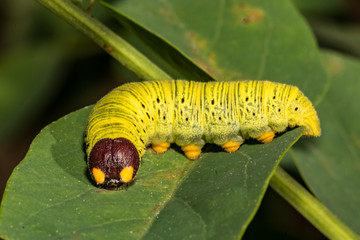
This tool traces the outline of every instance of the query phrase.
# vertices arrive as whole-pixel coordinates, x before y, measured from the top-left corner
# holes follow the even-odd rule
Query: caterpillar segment
[[[284,84],[267,81],[210,82],[206,83],[180,80],[160,80],[146,82],[125,84],[115,89],[99,100],[93,109],[89,117],[86,137],[88,164],[91,175],[97,184],[103,187],[116,187],[131,182],[139,169],[141,158],[144,154],[147,146],[151,145],[154,151],[160,154],[166,151],[172,142],[179,145],[188,159],[196,159],[201,155],[201,150],[205,143],[213,143],[221,146],[226,152],[236,152],[246,139],[253,138],[263,143],[271,142],[277,133],[284,132],[288,127],[304,126],[304,136],[320,136],[321,132],[319,119],[312,104],[297,87]]]

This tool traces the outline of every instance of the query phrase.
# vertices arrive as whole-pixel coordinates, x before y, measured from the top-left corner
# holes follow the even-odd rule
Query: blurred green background
[[[65,22],[34,1],[19,1],[1,0],[0,5],[0,161],[0,199],[13,168],[25,157],[31,142],[44,126],[70,112],[94,103],[112,88],[124,82],[136,80],[135,76],[108,55],[90,40]],[[359,58],[360,54],[360,0],[293,0],[307,20],[317,39],[320,47],[335,50]],[[258,213],[245,234],[244,239],[252,239],[258,236],[258,228],[262,229],[261,234],[271,234],[274,238],[299,239],[326,239],[290,206],[269,188]],[[121,35],[127,37],[128,33],[99,5],[95,3],[92,9],[92,14],[106,23],[114,29]],[[88,5],[88,0],[78,4]],[[279,215],[274,222],[273,214]],[[280,215],[278,209],[282,209]]]

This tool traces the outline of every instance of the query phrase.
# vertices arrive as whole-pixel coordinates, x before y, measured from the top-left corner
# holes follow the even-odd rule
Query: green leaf
[[[238,238],[244,231],[259,205],[270,177],[284,152],[294,143],[301,134],[301,128],[286,133],[280,138],[276,138],[271,144],[245,144],[239,152],[233,154],[223,153],[204,153],[199,161],[189,161],[183,155],[172,149],[165,154],[158,155],[148,150],[143,159],[136,181],[125,190],[111,191],[100,189],[92,184],[87,169],[83,147],[84,143],[83,137],[88,115],[91,108],[88,107],[68,115],[44,128],[34,141],[25,159],[15,169],[8,183],[1,206],[0,221],[0,236],[6,239],[45,239],[51,238],[121,239],[156,238],[160,236],[171,236],[178,239],[185,237],[226,238]]]
[[[293,154],[295,160],[304,178],[311,189],[322,202],[346,224],[359,234],[360,232],[360,222],[358,219],[360,215],[360,163],[360,127],[357,120],[360,118],[359,105],[360,100],[358,92],[360,85],[359,79],[360,73],[360,61],[331,52],[324,52],[323,57],[331,79],[331,85],[329,91],[324,100],[317,108],[321,122],[322,130],[322,136],[317,139],[306,140],[300,147],[294,149]]]
[[[301,128],[286,133],[282,138],[277,138],[270,144],[243,145],[241,150],[233,154],[223,153],[206,153],[202,159],[195,162],[193,168],[177,188],[174,195],[159,214],[146,234],[144,239],[155,239],[161,238],[182,239],[190,238],[201,239],[236,239],[243,234],[259,205],[266,189],[271,175],[285,151],[301,136]]]
[[[8,184],[2,203],[0,217],[0,236],[6,238],[29,239],[68,238],[121,238],[128,239],[168,237],[177,238],[237,238],[241,236],[258,208],[270,178],[281,157],[301,134],[302,129],[291,130],[267,145],[249,142],[234,154],[211,152],[203,154],[200,160],[193,162],[189,161],[180,153],[172,149],[165,154],[158,156],[149,150],[144,157],[135,183],[121,191],[102,190],[91,184],[87,169],[83,147],[83,136],[90,107],[69,115],[45,128],[34,141],[26,158],[15,170]],[[288,1],[280,1],[275,4],[262,1],[230,2],[223,1],[199,2],[178,1],[166,2],[153,1],[148,7],[149,2],[131,1],[138,17],[145,17],[140,25],[119,14],[119,19],[125,19],[134,32],[147,36],[146,41],[166,60],[183,76],[194,76],[194,80],[209,80],[213,75],[216,79],[229,80],[250,78],[265,79],[296,84],[312,99],[320,99],[326,79],[312,35],[304,22]],[[99,30],[99,42],[117,37],[105,34],[97,21],[90,20],[88,15],[69,7],[69,1],[57,2],[58,14],[65,18],[66,9],[71,9],[71,24],[76,25],[81,17],[85,33],[91,35],[90,29]],[[53,2],[43,1],[51,8]],[[134,57],[130,51],[127,57]],[[204,71],[197,69],[198,64]]]
[[[289,1],[283,0],[274,2],[257,0],[239,1],[202,1],[180,0],[165,1],[159,0],[150,1],[144,0],[122,1],[111,1],[111,5],[102,1],[103,5],[109,8],[117,19],[160,55],[183,75],[175,76],[196,80],[204,80],[197,74],[190,75],[193,68],[188,61],[198,66],[217,80],[264,79],[298,85],[310,99],[317,102],[322,94],[326,80],[326,75],[313,37],[307,25],[299,14]],[[169,45],[177,49],[180,53],[169,52]]]

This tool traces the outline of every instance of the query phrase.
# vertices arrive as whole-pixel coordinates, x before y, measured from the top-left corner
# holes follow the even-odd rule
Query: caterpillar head
[[[133,180],[139,167],[140,160],[138,152],[136,148],[130,140],[124,138],[120,138],[112,139],[107,138],[99,141],[95,144],[90,153],[88,161],[89,168],[92,176],[98,185],[105,187],[116,187],[129,182]]]
[[[320,122],[315,109],[309,99],[300,92],[297,97],[290,101],[287,111],[287,115],[290,127],[301,126],[305,127],[304,136],[320,136],[321,132],[320,126]]]

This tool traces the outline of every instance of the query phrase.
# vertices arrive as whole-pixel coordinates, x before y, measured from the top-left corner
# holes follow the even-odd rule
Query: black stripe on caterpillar
[[[235,152],[246,139],[254,138],[264,143],[271,142],[276,133],[284,132],[288,127],[305,126],[304,135],[309,136],[321,136],[320,123],[316,112],[310,100],[295,86],[267,81],[202,82],[178,80],[160,80],[125,84],[115,89],[98,101],[91,113],[89,118],[86,137],[88,164],[90,172],[96,183],[104,187],[117,186],[133,180],[139,167],[141,158],[147,146],[151,144],[153,149],[159,153],[165,152],[172,142],[178,144],[189,159],[196,159],[201,154],[201,149],[205,143],[214,143],[221,146],[228,152]]]

